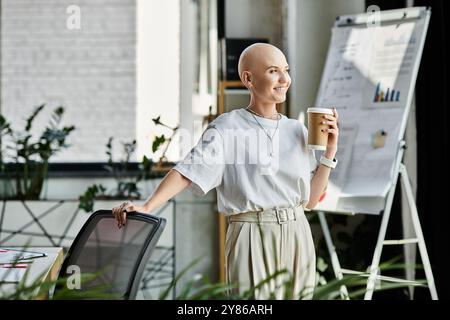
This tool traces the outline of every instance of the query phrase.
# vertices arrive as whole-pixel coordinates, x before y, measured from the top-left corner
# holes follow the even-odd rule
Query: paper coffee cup
[[[308,114],[308,148],[315,150],[325,150],[328,142],[328,137],[329,133],[325,131],[325,129],[330,129],[330,125],[320,123],[327,120],[322,116],[327,115],[334,115],[332,109],[326,108],[308,108],[307,112]],[[324,130],[324,132],[320,131]]]

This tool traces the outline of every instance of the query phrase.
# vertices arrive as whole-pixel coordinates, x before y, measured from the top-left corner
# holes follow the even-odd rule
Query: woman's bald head
[[[256,43],[251,45],[244,50],[240,56],[238,66],[238,70],[240,78],[244,83],[243,74],[246,70],[252,73],[259,71],[262,68],[266,68],[272,65],[276,65],[279,63],[287,65],[286,59],[282,51],[276,47],[270,44],[264,43]]]
[[[277,103],[281,103],[285,101],[287,91],[291,83],[291,79],[289,73],[289,67],[287,63],[286,58],[280,49],[272,45],[264,43],[256,43],[246,48],[242,53],[239,60],[238,69],[240,78],[244,85],[249,89],[251,98],[251,103],[259,103],[273,105]]]

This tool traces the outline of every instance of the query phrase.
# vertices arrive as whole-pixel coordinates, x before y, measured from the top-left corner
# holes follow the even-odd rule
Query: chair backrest
[[[135,212],[127,214],[127,221],[125,226],[119,229],[111,210],[100,210],[93,213],[86,222],[76,237],[69,250],[62,265],[59,277],[69,277],[73,275],[75,265],[81,273],[98,273],[94,280],[86,284],[81,283],[81,288],[74,290],[90,290],[94,287],[105,285],[107,293],[111,293],[122,299],[135,299],[143,272],[155,246],[164,229],[166,222],[164,218]],[[55,290],[62,289],[60,284]],[[63,286],[68,287],[67,283]]]

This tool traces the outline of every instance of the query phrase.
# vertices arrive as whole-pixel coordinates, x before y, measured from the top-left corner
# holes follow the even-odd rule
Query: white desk
[[[31,247],[27,248],[9,247],[12,249],[20,249],[47,253],[46,257],[35,258],[28,268],[29,268],[28,274],[25,282],[25,286],[30,286],[43,274],[41,282],[51,281],[56,279],[60,268],[63,262],[63,247]],[[0,295],[3,295],[12,293],[17,289],[17,284],[13,283],[4,283],[0,285]],[[37,293],[36,299],[46,298],[48,292],[38,292]]]

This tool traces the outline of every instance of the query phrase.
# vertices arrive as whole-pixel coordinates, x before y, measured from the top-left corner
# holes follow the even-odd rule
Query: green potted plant
[[[179,128],[179,126],[171,127],[165,124],[160,120],[161,116],[157,116],[159,117],[152,119],[152,120],[156,126],[161,126],[170,129],[171,133],[169,137],[167,137],[163,134],[154,138],[152,145],[152,152],[155,153],[160,147],[164,146],[163,152],[158,161],[154,166],[153,171],[165,172],[169,171],[173,166],[167,162],[166,153],[172,141],[174,136]]]
[[[160,148],[164,148],[160,157],[157,163],[153,163],[153,161],[144,155],[142,161],[138,164],[139,173],[133,175],[130,171],[130,160],[136,148],[136,139],[129,143],[122,143],[124,158],[118,163],[114,163],[112,155],[112,148],[113,137],[110,137],[106,145],[106,152],[108,159],[105,169],[112,173],[117,185],[116,189],[108,191],[106,187],[101,184],[96,184],[89,186],[83,194],[79,198],[80,201],[79,208],[87,212],[92,212],[95,200],[116,200],[129,199],[127,200],[139,199],[141,195],[137,185],[140,181],[148,179],[152,173],[163,173],[168,171],[173,166],[167,160],[165,155],[172,140],[179,127],[172,128],[160,121],[160,116],[151,120],[157,125],[170,129],[172,132],[168,138],[164,134],[155,137],[152,143],[152,154],[156,153]]]
[[[145,156],[143,158],[141,162],[138,166],[139,170],[138,174],[132,174],[130,171],[130,160],[136,148],[136,139],[128,143],[122,142],[124,158],[118,163],[113,162],[113,137],[110,137],[106,145],[106,153],[108,157],[108,163],[103,167],[111,173],[116,181],[117,188],[109,191],[101,184],[96,184],[89,186],[85,192],[79,197],[79,208],[87,212],[91,212],[93,209],[95,200],[138,199],[142,196],[138,187],[139,182],[148,178],[152,167],[152,161]]]
[[[261,288],[272,281],[279,280],[280,285],[276,289],[284,288],[285,294],[283,300],[301,300],[305,299],[320,300],[344,300],[363,299],[366,291],[367,279],[370,273],[364,273],[360,275],[345,275],[340,279],[333,278],[328,281],[319,281],[314,289],[313,295],[309,289],[299,292],[294,295],[292,289],[292,277],[286,269],[277,269],[252,288],[240,293],[229,294],[229,290],[238,287],[239,284],[228,284],[220,282],[214,282],[204,275],[196,274],[193,278],[189,280],[177,290],[176,300],[254,300],[255,291]],[[426,288],[426,280],[422,279],[417,279],[416,281],[408,282],[393,283],[389,281],[381,280],[374,290],[376,292],[406,288],[410,286]],[[169,299],[169,294],[179,283],[182,278],[186,277],[188,270],[194,267],[201,259],[197,258],[180,271],[165,290],[159,295],[159,299],[164,300]],[[395,263],[396,258],[380,264],[380,270],[384,271],[391,270],[404,270],[405,264],[399,263]],[[347,288],[348,292],[347,296],[343,294],[342,289],[343,285]],[[275,291],[270,291],[270,299],[275,299]],[[420,269],[421,265],[413,265],[413,268]]]
[[[47,177],[50,158],[62,150],[69,147],[65,140],[75,128],[74,126],[62,126],[61,122],[65,109],[61,106],[55,108],[47,125],[41,135],[34,142],[31,131],[34,121],[44,108],[46,104],[42,104],[34,109],[31,115],[26,119],[26,123],[23,130],[14,130],[4,116],[0,114],[0,145],[1,149],[0,158],[0,169],[4,181],[3,192],[1,196],[3,199],[28,200],[38,200],[41,192],[44,181]]]

